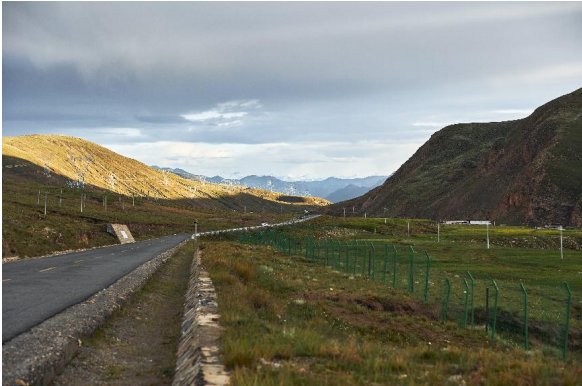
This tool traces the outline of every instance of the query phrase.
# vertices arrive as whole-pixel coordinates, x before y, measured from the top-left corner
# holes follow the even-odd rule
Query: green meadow
[[[486,230],[484,226],[441,225],[438,241],[436,223],[425,220],[410,220],[410,235],[407,219],[386,219],[338,218],[323,216],[311,222],[240,239],[203,241],[203,259],[217,288],[221,322],[225,328],[222,348],[226,364],[233,372],[234,384],[251,385],[450,384],[522,385],[537,384],[577,384],[582,374],[582,258],[580,230],[564,230],[564,260],[560,258],[559,231],[503,226],[489,227],[490,249],[486,249]],[[565,359],[563,353],[567,298],[564,282],[568,283],[572,292]],[[528,337],[524,336],[524,296],[520,282],[528,295]],[[414,290],[410,291],[410,245],[414,251]],[[468,270],[474,279],[472,291],[464,291]],[[443,310],[447,278],[451,286],[445,316]],[[427,268],[425,251],[431,257],[426,294],[424,290]],[[467,292],[473,293],[473,304],[466,308]],[[384,245],[396,246],[396,259]],[[494,307],[495,289],[492,279],[498,287],[497,307]],[[394,261],[397,274],[393,283]],[[490,303],[485,305],[488,290]]]

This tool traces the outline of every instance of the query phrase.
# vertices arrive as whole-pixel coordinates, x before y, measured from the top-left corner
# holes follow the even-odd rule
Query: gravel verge
[[[2,350],[2,385],[49,385],[52,380],[65,366],[77,351],[84,338],[90,336],[98,327],[102,325],[113,312],[121,307],[130,296],[141,288],[147,281],[188,239],[173,248],[168,250],[142,265],[107,288],[95,294],[85,301],[73,306],[4,344]]]

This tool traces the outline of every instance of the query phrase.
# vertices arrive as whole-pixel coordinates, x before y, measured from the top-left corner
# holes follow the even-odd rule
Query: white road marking
[[[3,279],[2,281],[4,282],[13,280],[11,279]]]
[[[46,268],[39,271],[40,272],[44,272],[52,270],[56,268],[56,267],[53,266],[53,267]]]

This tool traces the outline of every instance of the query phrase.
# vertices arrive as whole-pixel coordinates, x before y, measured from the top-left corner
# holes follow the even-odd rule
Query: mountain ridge
[[[385,207],[388,215],[398,217],[426,217],[435,219],[484,218],[505,222],[538,225],[547,223],[582,226],[582,88],[555,99],[539,107],[529,116],[520,120],[485,123],[470,123],[450,125],[437,132],[382,185],[360,197],[329,208],[330,213],[340,214],[341,208],[346,205],[356,207],[360,213],[383,214]]]
[[[196,200],[218,208],[226,209],[241,208],[245,206],[262,206],[261,201],[265,205],[277,207],[282,204],[289,204],[282,195],[262,190],[202,182],[183,178],[177,175],[154,169],[136,160],[118,154],[102,146],[80,138],[60,135],[26,135],[28,136],[2,137],[2,157],[12,157],[30,162],[44,169],[48,175],[53,174],[65,177],[69,184],[78,185],[86,184],[101,189],[128,196],[139,196],[167,200]],[[303,204],[319,206],[328,204],[326,200],[311,197],[301,199]]]
[[[267,175],[250,175],[237,179],[230,179],[219,176],[208,177],[192,173],[179,168],[162,167],[154,165],[151,167],[171,172],[186,178],[202,181],[232,185],[238,185],[292,195],[310,196],[321,197],[331,201],[353,198],[364,193],[377,186],[383,183],[390,176],[381,176],[377,175],[357,178],[348,178],[328,177],[322,180],[309,181],[303,180],[285,181],[273,176]],[[356,190],[353,188],[346,190],[344,189],[350,185],[360,188]]]

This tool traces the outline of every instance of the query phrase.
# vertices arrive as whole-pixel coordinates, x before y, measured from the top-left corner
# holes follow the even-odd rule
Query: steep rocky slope
[[[537,108],[528,118],[507,122],[456,124],[446,127],[436,133],[383,185],[358,198],[337,204],[328,209],[333,213],[340,214],[343,207],[354,206],[359,213],[440,219],[492,219],[499,222],[537,224],[560,224],[582,226],[582,88]]]

